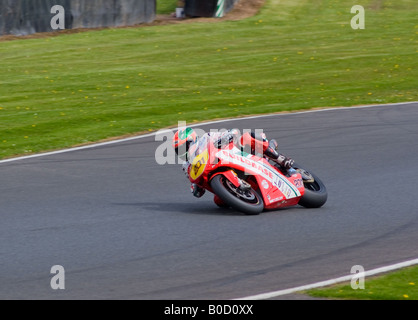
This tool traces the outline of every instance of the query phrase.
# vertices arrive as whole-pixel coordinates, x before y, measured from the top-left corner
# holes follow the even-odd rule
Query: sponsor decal
[[[192,165],[191,163],[190,177],[194,180],[195,180],[200,177],[203,173],[208,162],[208,151],[207,148],[204,152],[196,156],[193,160]]]
[[[303,179],[301,178],[297,178],[299,179],[295,179],[294,182],[295,186],[298,188],[304,187],[303,186]]]
[[[260,162],[255,161],[247,157],[244,157],[236,153],[240,152],[236,147],[230,151],[222,150],[217,153],[217,157],[227,162],[239,165],[243,167],[248,171],[261,176],[279,189],[287,199],[301,196],[299,190],[292,185],[287,179]]]
[[[263,180],[262,183],[261,183],[264,189],[268,189],[269,187],[269,185],[267,181],[265,180]]]
[[[271,203],[281,201],[283,200],[283,196],[279,196],[281,197],[275,198],[270,200]]]

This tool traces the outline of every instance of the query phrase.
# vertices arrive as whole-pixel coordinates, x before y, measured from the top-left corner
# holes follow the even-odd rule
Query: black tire
[[[213,192],[229,206],[247,215],[258,215],[263,211],[264,207],[264,203],[261,197],[258,192],[253,189],[248,190],[245,194],[237,188],[231,183],[221,174],[219,174],[212,179],[210,183]]]
[[[299,202],[300,205],[307,208],[318,208],[323,206],[327,201],[328,197],[328,193],[326,188],[324,184],[316,175],[311,172],[308,173],[313,177],[313,181],[308,182],[304,180],[305,193],[302,197]],[[306,170],[295,164],[292,168]]]

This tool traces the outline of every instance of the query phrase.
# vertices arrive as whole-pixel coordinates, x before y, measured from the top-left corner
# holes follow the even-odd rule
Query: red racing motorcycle
[[[296,164],[289,170],[284,170],[276,163],[261,156],[246,153],[235,146],[233,142],[220,149],[214,147],[213,142],[209,135],[204,135],[190,152],[190,163],[189,180],[219,197],[226,208],[230,207],[248,215],[258,215],[264,210],[269,210],[299,205],[309,208],[319,208],[326,203],[328,195],[326,187],[318,177]]]

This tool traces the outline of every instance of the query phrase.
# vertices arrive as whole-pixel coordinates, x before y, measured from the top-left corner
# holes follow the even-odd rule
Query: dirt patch
[[[373,10],[378,11],[382,8],[382,4],[383,0],[374,0],[369,6],[370,9]]]
[[[160,25],[179,24],[201,22],[212,22],[214,23],[222,21],[233,21],[240,20],[251,17],[258,13],[260,9],[264,4],[266,0],[239,0],[231,11],[221,18],[184,18],[180,19],[171,14],[165,15],[157,15],[155,20],[153,22],[123,27],[114,27],[117,28],[136,28]],[[52,32],[35,33],[30,35],[22,36],[8,35],[0,36],[0,42],[25,39],[35,39],[59,36],[65,34],[71,34],[89,31],[105,30],[111,28],[96,28],[92,29],[86,28],[81,28],[77,29],[70,29]]]

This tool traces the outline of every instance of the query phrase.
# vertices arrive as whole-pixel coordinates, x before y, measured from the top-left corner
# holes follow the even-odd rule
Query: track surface
[[[328,187],[330,199],[322,209],[307,209],[299,207],[264,213],[259,216],[244,216],[229,210],[219,209],[213,204],[211,194],[196,200],[189,192],[189,186],[179,165],[158,166],[153,155],[159,143],[152,137],[84,150],[0,164],[0,219],[0,299],[230,299],[307,284],[349,274],[353,265],[363,265],[366,270],[418,257],[418,202],[417,198],[418,164],[418,102],[409,104],[279,115],[201,126],[205,130],[217,128],[263,129],[269,138],[277,138],[280,150],[320,176]],[[66,290],[53,291],[50,286],[52,265],[62,265],[66,272]]]

